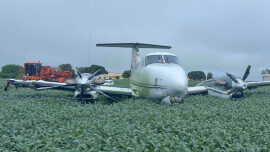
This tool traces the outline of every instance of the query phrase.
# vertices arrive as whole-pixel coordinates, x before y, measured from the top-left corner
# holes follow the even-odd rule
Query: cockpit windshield
[[[164,55],[165,63],[171,63],[180,64],[180,63],[177,57],[176,56],[168,55]]]
[[[145,66],[150,65],[148,64],[159,63],[163,63],[163,59],[161,55],[149,55],[151,56],[147,56],[145,59]]]

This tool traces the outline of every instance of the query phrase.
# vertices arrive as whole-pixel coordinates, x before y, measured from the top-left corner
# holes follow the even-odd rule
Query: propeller
[[[247,77],[248,77],[250,73],[251,65],[248,65],[248,66],[246,70],[242,79],[244,81],[245,81]],[[235,76],[233,75],[228,72],[225,74],[232,79],[235,83],[239,84],[239,83]]]
[[[248,66],[243,77],[243,81],[246,80],[246,79],[249,75],[250,73],[251,65],[248,65]]]
[[[109,96],[104,93],[93,86],[90,86],[91,89],[96,91],[101,94],[111,99],[116,102],[118,101]]]
[[[239,83],[235,76],[231,74],[228,72],[225,74],[237,84]]]
[[[101,94],[113,100],[114,101],[118,101],[114,99],[106,94],[99,90],[95,87],[93,86],[95,85],[90,85],[90,88],[95,91],[96,91]],[[99,71],[100,73],[101,69],[99,69],[91,75],[88,79],[89,80],[90,80],[95,76],[98,74]],[[95,82],[94,81],[94,83],[95,83]]]
[[[92,80],[101,70],[102,69],[98,69],[97,71],[92,74],[92,75],[88,77],[89,82],[90,81],[90,83],[89,88],[109,98],[113,100],[114,101],[118,101],[114,99],[106,94],[99,90],[95,87],[96,84],[100,84],[99,85],[103,83],[96,83],[95,81],[91,81],[89,80]],[[81,88],[80,96],[79,100],[83,100],[82,99],[84,93],[84,89]],[[78,74],[81,79],[82,79],[82,76],[77,67],[76,69]]]
[[[90,80],[95,76],[97,75],[100,70],[101,72],[101,69],[99,69],[91,75],[88,79],[89,80]]]
[[[79,77],[82,78],[82,76],[78,68],[76,66],[76,71]]]
[[[245,86],[245,81],[247,77],[248,77],[250,73],[251,65],[248,65],[248,66],[243,76],[242,80],[243,82],[240,81],[240,84],[239,82],[234,75],[231,74],[227,72],[226,75],[231,79],[237,84],[237,87],[233,87],[232,89],[227,91],[228,95],[229,94],[239,91],[239,88],[242,88],[240,89],[241,91],[241,96],[245,95],[243,93],[243,89],[246,89],[244,88]]]

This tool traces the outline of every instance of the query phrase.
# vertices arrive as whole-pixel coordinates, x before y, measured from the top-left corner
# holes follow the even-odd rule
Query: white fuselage
[[[167,63],[164,61],[161,63],[154,63],[146,65],[145,61],[146,59],[145,57],[145,60],[140,60],[135,69],[133,69],[131,74],[130,81],[130,85],[134,96],[146,98],[159,99],[163,99],[167,97],[182,97],[187,94],[188,86],[187,76],[184,70],[180,64],[171,63]],[[169,55],[165,52],[158,52],[153,54],[156,55]],[[175,56],[172,54],[168,54],[173,56]]]
[[[132,48],[131,65],[131,71],[130,84],[132,91],[132,95],[139,97],[157,99],[161,99],[165,102],[175,101],[181,101],[184,95],[186,95],[188,90],[188,85],[187,76],[184,70],[181,66],[177,57],[173,54],[165,52],[157,52],[149,53],[145,58],[141,58],[139,48],[168,49],[172,46],[155,45],[151,44],[137,43],[105,43],[103,44],[98,44],[95,46],[104,47],[111,47]]]

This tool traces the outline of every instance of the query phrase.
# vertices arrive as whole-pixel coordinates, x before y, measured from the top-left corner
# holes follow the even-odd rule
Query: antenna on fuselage
[[[136,66],[140,61],[139,47],[140,48],[147,48],[164,49],[170,49],[171,47],[172,46],[155,45],[151,44],[137,43],[109,43],[105,44],[96,44],[97,47],[115,47],[128,48],[132,48],[132,52],[131,69],[131,73],[136,67]]]

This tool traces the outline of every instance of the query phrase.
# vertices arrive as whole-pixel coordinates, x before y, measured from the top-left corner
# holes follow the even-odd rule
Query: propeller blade
[[[75,86],[77,84],[69,84],[65,85],[56,86],[48,87],[42,87],[36,89],[38,90],[42,90],[51,89],[58,88],[66,86]]]
[[[109,96],[104,93],[96,88],[92,86],[89,87],[94,90],[107,97],[111,99],[116,102],[118,101]]]
[[[99,71],[101,71],[101,69],[99,69],[91,75],[88,79],[89,80],[90,80],[95,76],[96,76]]]
[[[101,85],[105,83],[105,80],[103,79],[97,79],[92,83],[95,85]]]
[[[250,73],[251,65],[248,65],[248,66],[243,77],[243,80],[247,80],[246,79],[249,75]]]
[[[76,66],[76,71],[80,78],[82,78],[81,73],[80,73],[78,68]]]
[[[238,84],[239,83],[234,75],[233,75],[228,72],[225,74],[236,83]]]

